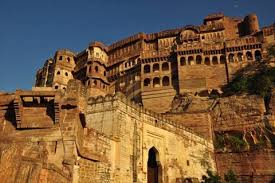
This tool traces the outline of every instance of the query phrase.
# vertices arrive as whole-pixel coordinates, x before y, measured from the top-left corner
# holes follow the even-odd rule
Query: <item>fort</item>
[[[268,106],[261,96],[245,94],[241,95],[222,96],[224,86],[231,82],[240,70],[262,64],[274,67],[275,60],[268,53],[268,48],[275,44],[275,24],[260,29],[257,16],[253,13],[243,18],[229,17],[221,13],[205,16],[202,25],[184,27],[148,34],[140,33],[109,45],[96,41],[90,43],[86,49],[78,53],[65,49],[57,50],[53,58],[47,59],[43,67],[37,71],[35,86],[30,90],[17,90],[13,93],[0,93],[0,176],[3,182],[19,182],[106,183],[116,182],[157,183],[174,183],[199,182],[209,169],[222,176],[230,169],[234,170],[240,182],[250,182],[265,183],[271,181],[275,176],[274,131],[275,97],[272,95]],[[246,145],[241,150],[226,143],[221,143],[220,139],[236,140],[239,135]]]

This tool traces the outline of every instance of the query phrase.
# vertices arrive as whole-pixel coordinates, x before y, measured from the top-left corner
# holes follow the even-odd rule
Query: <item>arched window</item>
[[[230,53],[228,57],[229,61],[230,62],[234,62],[234,54]]]
[[[213,56],[215,57],[212,57],[212,63],[213,65],[217,65],[218,64],[218,60],[217,56]]]
[[[242,53],[238,53],[237,56],[239,62],[243,61],[242,60],[243,53],[242,55]]]
[[[68,74],[69,73],[65,72],[65,76],[68,76]]]
[[[165,86],[169,86],[170,84],[169,77],[168,76],[164,76],[162,80],[162,85]]]
[[[68,56],[67,58],[67,62],[70,62],[70,58]]]
[[[196,58],[196,64],[201,64],[202,62],[202,57],[199,55],[197,55]]]
[[[95,71],[98,72],[99,70],[98,66],[95,66]]]
[[[209,57],[205,57],[205,62],[204,60],[205,64],[206,65],[210,65],[210,61]]]
[[[169,64],[166,62],[165,61],[162,65],[162,70],[164,71],[168,71],[169,69]]]
[[[156,62],[153,66],[153,72],[158,72],[159,70],[159,64],[157,63]]]
[[[89,73],[91,73],[91,65],[89,68]]]
[[[253,59],[253,57],[251,52],[249,51],[246,52],[246,57],[248,61],[254,60]]]
[[[225,64],[226,60],[226,57],[223,55],[221,55],[220,58],[220,64]]]
[[[255,60],[257,61],[261,61],[262,57],[261,52],[258,50],[256,50],[255,53]]]
[[[144,68],[144,73],[150,73],[150,65],[145,65]]]
[[[156,87],[160,87],[160,78],[156,77],[153,79],[153,87],[155,88]]]
[[[104,71],[104,76],[106,76],[106,71]]]
[[[180,64],[181,66],[186,65],[186,61],[185,57],[181,57],[180,60]]]
[[[150,84],[151,80],[148,78],[147,77],[144,81],[144,85],[145,87],[149,87],[151,83]]]
[[[97,82],[98,81],[94,80],[93,85],[96,86],[97,86]]]
[[[194,60],[193,56],[189,56],[188,59],[188,63],[189,65],[193,65],[194,64]]]
[[[56,84],[55,89],[58,89],[58,85],[57,86]]]
[[[60,75],[60,71],[57,71],[57,75]]]
[[[59,60],[62,60],[64,58],[61,56],[59,56]]]
[[[66,87],[63,87],[63,90],[66,91]]]

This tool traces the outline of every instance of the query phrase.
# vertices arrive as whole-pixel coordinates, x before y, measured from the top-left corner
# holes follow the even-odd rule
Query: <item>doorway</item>
[[[157,149],[154,147],[153,147],[149,150],[148,154],[147,171],[147,177],[148,183],[161,183],[161,165],[159,159],[159,155]]]

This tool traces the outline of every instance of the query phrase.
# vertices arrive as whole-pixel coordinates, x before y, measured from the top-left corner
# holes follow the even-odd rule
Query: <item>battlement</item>
[[[94,113],[98,111],[107,111],[120,108],[126,108],[130,111],[141,117],[142,116],[144,122],[156,127],[159,128],[167,130],[177,134],[185,138],[190,139],[190,138],[196,142],[211,147],[211,143],[207,140],[200,134],[196,132],[191,129],[186,127],[182,124],[169,120],[162,114],[154,112],[139,105],[134,102],[130,101],[126,96],[119,92],[113,95],[99,96],[95,98],[96,97],[90,97],[88,100],[88,105],[91,107],[88,107],[87,111],[87,115],[91,114],[89,113]],[[122,106],[118,103],[122,103],[125,106]],[[101,105],[102,103],[102,106],[98,106]]]

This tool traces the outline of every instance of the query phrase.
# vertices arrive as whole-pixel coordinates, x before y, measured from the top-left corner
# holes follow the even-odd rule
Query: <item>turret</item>
[[[54,59],[55,64],[54,69],[54,74],[53,85],[52,85],[54,89],[59,90],[59,89],[66,90],[68,81],[71,79],[73,79],[73,75],[72,72],[74,71],[75,63],[74,59],[75,55],[75,53],[71,51],[64,49],[56,51]]]
[[[87,78],[86,85],[88,87],[89,95],[91,96],[104,95],[108,92],[108,88],[109,84],[107,80],[107,71],[106,71],[108,59],[107,51],[107,47],[102,43],[98,42],[94,42],[89,45],[89,55],[87,65],[87,70],[86,74]]]
[[[259,30],[259,25],[258,18],[256,14],[250,14],[244,18],[244,22],[246,26],[247,35],[248,34],[252,34],[259,31],[260,29]]]

